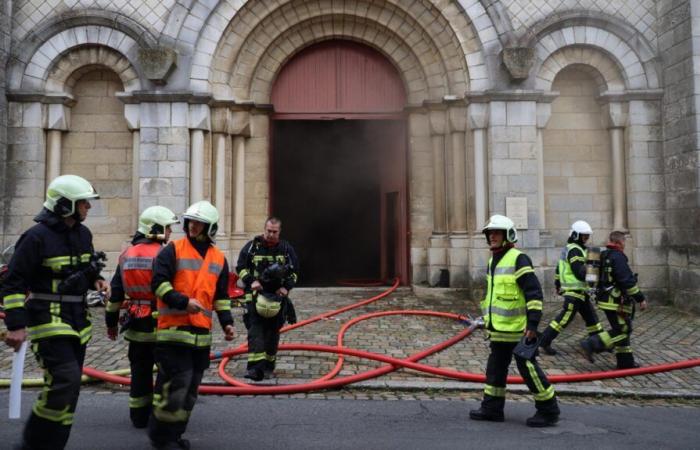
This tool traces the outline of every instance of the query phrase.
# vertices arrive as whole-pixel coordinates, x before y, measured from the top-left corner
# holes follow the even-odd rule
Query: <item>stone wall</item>
[[[5,184],[7,179],[6,172],[7,148],[7,113],[8,105],[6,97],[2,94],[5,90],[6,82],[6,74],[4,69],[6,65],[10,49],[11,15],[11,11],[8,10],[12,3],[4,1],[0,3],[0,181],[0,211],[5,211],[6,188]],[[5,221],[5,214],[0,215],[0,236],[4,235]],[[0,251],[4,248],[2,239],[0,239]]]
[[[668,260],[670,281],[670,298],[675,304],[700,311],[700,304],[697,300],[700,289],[700,244],[697,236],[700,225],[700,176],[698,158],[700,147],[697,134],[700,115],[696,80],[700,72],[700,44],[696,41],[699,30],[700,8],[695,1],[659,2],[659,50],[662,55],[665,94],[663,102],[663,151],[665,183],[666,215],[666,225],[669,250]]]

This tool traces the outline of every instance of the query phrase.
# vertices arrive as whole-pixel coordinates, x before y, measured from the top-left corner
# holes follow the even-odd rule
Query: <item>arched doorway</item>
[[[342,279],[399,277],[404,284],[408,283],[408,250],[406,152],[406,127],[403,110],[407,101],[403,83],[397,71],[385,57],[371,48],[349,41],[333,40],[313,45],[296,54],[283,68],[276,80],[272,92],[273,114],[271,156],[271,212],[283,219],[283,233],[298,249],[302,271],[301,284],[309,286],[331,285]]]

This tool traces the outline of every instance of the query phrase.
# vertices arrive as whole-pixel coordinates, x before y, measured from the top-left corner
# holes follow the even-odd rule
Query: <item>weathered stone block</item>
[[[138,60],[147,78],[156,85],[165,85],[167,79],[176,66],[177,60],[177,54],[173,49],[165,47],[158,47],[149,49],[143,48],[139,48],[138,53]]]

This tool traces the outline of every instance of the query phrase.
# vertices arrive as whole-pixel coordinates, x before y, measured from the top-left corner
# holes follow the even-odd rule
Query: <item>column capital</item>
[[[190,104],[188,113],[188,127],[192,129],[208,131],[211,130],[211,110],[209,106],[205,104]]]
[[[551,117],[551,103],[544,103],[538,102],[536,106],[536,124],[537,128],[541,129],[545,128],[547,124]]]
[[[464,105],[455,106],[448,107],[449,122],[451,131],[456,132],[462,132],[466,131],[466,114],[467,109]]]
[[[629,115],[628,113],[629,107],[628,102],[609,102],[603,105],[602,123],[604,127],[608,129],[615,128],[625,128],[628,124]]]
[[[429,112],[429,117],[430,129],[431,135],[442,135],[446,132],[447,124],[447,114],[445,109],[431,109]]]
[[[139,130],[140,128],[140,114],[141,108],[139,104],[124,104],[124,116],[127,123],[127,126],[130,131]]]
[[[61,104],[48,104],[46,107],[46,129],[51,130],[68,131],[70,128],[70,117],[71,107]]]
[[[252,133],[251,119],[251,115],[249,111],[233,111],[229,118],[229,131],[231,135],[246,137],[250,137]]]
[[[230,109],[227,107],[215,107],[211,109],[211,130],[213,133],[217,133],[230,134],[229,125],[231,113]]]
[[[467,117],[470,129],[483,129],[488,127],[489,119],[489,103],[470,103],[467,107]]]

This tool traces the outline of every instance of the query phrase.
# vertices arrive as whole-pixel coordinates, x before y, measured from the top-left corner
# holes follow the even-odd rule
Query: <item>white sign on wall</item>
[[[527,201],[527,197],[506,197],[506,214],[515,224],[516,228],[520,230],[524,229],[528,229]]]

